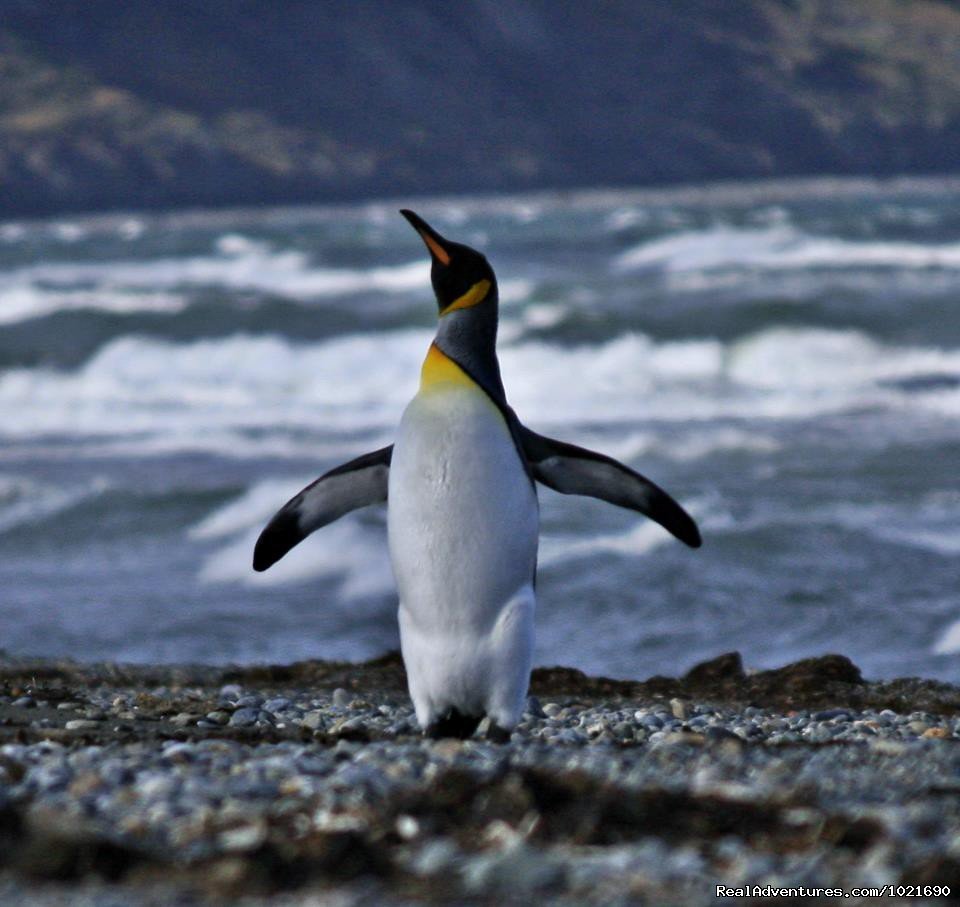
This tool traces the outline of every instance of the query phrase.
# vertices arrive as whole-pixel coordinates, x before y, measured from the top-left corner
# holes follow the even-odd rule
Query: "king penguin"
[[[563,494],[591,496],[647,515],[692,548],[702,544],[698,528],[686,511],[654,483],[611,457],[537,434],[522,424],[507,402],[496,353],[498,294],[496,277],[485,256],[467,246],[447,240],[411,210],[400,211],[425,243],[431,259],[431,280],[439,312],[437,332],[423,363],[418,391],[403,413],[393,444],[361,456],[324,474],[285,504],[263,530],[254,548],[254,570],[264,571],[313,531],[360,507],[387,501],[388,546],[398,591],[401,649],[417,719],[428,737],[469,737],[487,716],[489,738],[505,741],[522,714],[528,687],[534,644],[535,580],[539,526],[537,481]]]

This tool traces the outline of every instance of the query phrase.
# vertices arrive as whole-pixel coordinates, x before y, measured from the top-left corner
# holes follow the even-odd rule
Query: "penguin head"
[[[431,256],[431,280],[441,317],[451,312],[468,308],[484,303],[495,307],[497,299],[497,287],[495,275],[485,256],[468,246],[446,240],[413,211],[403,208],[400,212],[414,228],[423,240]]]

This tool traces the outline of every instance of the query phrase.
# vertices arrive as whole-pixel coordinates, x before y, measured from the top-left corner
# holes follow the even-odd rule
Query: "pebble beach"
[[[730,653],[699,665],[680,678],[656,677],[640,682],[592,678],[570,668],[536,669],[526,712],[509,742],[425,740],[419,734],[397,654],[361,664],[316,662],[246,668],[139,666],[0,659],[0,903],[5,905],[350,904],[545,902],[574,904],[717,903],[717,888],[926,886],[929,903],[960,887],[960,687],[914,679],[868,683],[849,659],[833,654],[758,673],[745,670],[738,654]]]

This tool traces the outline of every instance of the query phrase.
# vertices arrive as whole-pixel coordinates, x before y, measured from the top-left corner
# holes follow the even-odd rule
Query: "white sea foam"
[[[178,311],[186,305],[184,292],[195,287],[221,287],[236,291],[257,291],[301,301],[370,292],[400,293],[429,287],[429,262],[419,260],[395,266],[365,269],[319,268],[301,251],[274,251],[269,245],[238,234],[224,234],[215,241],[215,255],[157,259],[72,262],[50,262],[18,267],[0,273],[0,324],[38,317],[60,309],[86,308],[122,312],[147,311]],[[505,286],[507,300],[525,298],[530,285],[518,280]]]
[[[232,535],[255,526],[262,525],[288,500],[311,480],[310,476],[301,479],[286,479],[264,480],[251,487],[240,497],[215,510],[189,530],[190,537],[198,539],[214,539]]]
[[[815,506],[804,506],[799,502],[788,509],[770,509],[721,524],[717,527],[737,532],[753,532],[775,526],[831,526],[866,535],[876,540],[947,556],[960,555],[960,493],[952,490],[930,491],[909,503],[885,500],[870,502],[849,501],[831,502]],[[722,509],[714,505],[712,512],[717,513]]]
[[[193,450],[221,444],[234,432],[257,439],[306,429],[328,440],[344,432],[392,432],[406,404],[416,391],[420,365],[431,338],[428,330],[404,330],[344,336],[313,344],[294,344],[280,337],[240,335],[177,345],[134,336],[113,340],[75,372],[23,367],[0,374],[0,437],[27,439],[54,436],[142,439],[154,437],[168,450],[172,442]],[[641,334],[626,334],[605,343],[566,348],[538,341],[507,344],[501,350],[502,369],[512,405],[533,427],[585,423],[627,424],[650,419],[682,423],[718,419],[795,419],[862,408],[926,410],[941,415],[960,403],[957,389],[941,386],[904,388],[897,384],[916,376],[960,376],[960,350],[886,346],[857,331],[785,328],[766,330],[727,345],[715,340],[655,342]],[[704,446],[694,441],[681,458],[694,458]],[[745,447],[743,438],[730,438],[730,445]]]
[[[143,220],[135,218],[129,218],[119,223],[116,227],[117,234],[123,239],[127,241],[134,241],[138,239],[146,232],[147,227]]]
[[[636,525],[623,532],[598,535],[591,538],[583,538],[543,535],[537,564],[545,569],[577,559],[591,558],[599,554],[609,554],[635,556],[648,553],[672,540],[672,536],[663,528],[649,520],[639,519]]]
[[[22,225],[14,222],[8,223],[0,224],[0,241],[12,244],[22,241],[27,235],[27,229]]]
[[[922,515],[932,517],[934,526],[924,525],[913,527],[908,543],[918,544],[943,555],[954,557],[960,553],[960,491],[952,490],[931,493],[925,498]],[[947,628],[935,642],[932,648],[932,653],[952,655],[960,652],[960,620],[956,620]]]
[[[57,222],[50,225],[50,233],[57,239],[66,243],[74,243],[86,238],[89,232],[85,226],[77,223],[64,221],[65,222]]]
[[[948,626],[948,627],[934,644],[932,648],[932,653],[940,655],[952,655],[960,652],[960,620],[957,620]]]
[[[666,438],[659,432],[632,432],[624,436],[604,437],[583,436],[576,439],[566,439],[590,448],[601,449],[610,455],[627,462],[649,455],[654,455],[680,462],[695,461],[716,453],[731,453],[740,452],[762,454],[775,452],[781,449],[781,443],[772,435],[721,424],[715,426],[697,427]]]
[[[548,328],[553,327],[562,322],[570,312],[569,307],[564,305],[542,303],[529,305],[523,310],[522,317],[523,324],[530,328]]]
[[[348,599],[359,599],[389,593],[394,584],[387,551],[384,524],[351,514],[323,529],[322,536],[305,540],[267,571],[259,574],[251,570],[252,553],[259,533],[272,515],[313,477],[301,477],[294,479],[268,479],[257,483],[237,499],[217,509],[189,530],[189,536],[200,541],[230,539],[206,558],[199,572],[199,579],[206,583],[238,583],[250,586],[274,586],[313,580],[337,581],[339,593]]]
[[[390,593],[394,586],[387,550],[385,531],[362,523],[354,517],[348,516],[322,530],[322,535],[306,539],[267,571],[258,574],[252,570],[251,563],[255,542],[261,527],[251,530],[213,553],[205,560],[199,574],[200,582],[224,584],[237,583],[248,586],[275,586],[310,581],[325,580],[337,582],[339,595],[348,600],[361,599]]]
[[[37,263],[0,271],[0,323],[11,323],[65,309],[89,309],[128,313],[139,311],[178,312],[186,306],[192,290],[216,286],[233,292],[254,291],[303,302],[366,293],[429,292],[429,263],[421,258],[399,265],[371,268],[320,267],[303,251],[275,247],[240,233],[228,232],[215,237],[211,254],[172,258]],[[822,285],[822,279],[809,270],[828,269],[855,283],[854,289],[876,293],[883,288],[857,284],[870,277],[870,268],[895,269],[897,284],[911,281],[911,273],[925,272],[917,292],[943,292],[955,286],[954,272],[960,269],[960,243],[931,244],[885,241],[858,241],[810,235],[780,221],[763,227],[739,228],[721,225],[705,230],[689,230],[648,241],[622,253],[614,262],[621,272],[644,268],[662,271],[674,292],[698,292],[739,288],[751,273],[778,271],[793,283],[777,288],[781,295],[801,298]],[[507,312],[528,300],[537,284],[526,277],[513,277],[501,281],[501,299]],[[142,222],[130,219],[119,226],[121,235],[136,240],[146,228]],[[533,320],[547,312],[539,306]],[[766,284],[757,291],[770,292]]]
[[[722,224],[705,230],[683,232],[644,242],[620,254],[614,261],[615,268],[622,270],[656,268],[674,272],[715,270],[728,268],[779,269],[875,267],[917,269],[943,268],[960,269],[960,243],[924,244],[896,241],[857,241],[825,236],[813,236],[783,223],[775,223],[765,228],[737,228]]]
[[[498,281],[498,291],[500,303],[507,307],[515,306],[528,300],[537,285],[534,281],[522,278],[512,278]]]
[[[202,445],[205,433],[224,429],[291,428],[321,424],[329,431],[375,428],[396,421],[402,406],[414,393],[421,360],[431,337],[426,331],[401,331],[387,335],[357,335],[299,347],[279,338],[239,336],[179,345],[132,337],[112,341],[78,371],[65,373],[47,369],[12,369],[0,376],[0,414],[9,417],[0,432],[8,436],[67,435],[89,436],[158,434]]]
[[[640,207],[618,207],[605,216],[604,223],[605,227],[612,232],[617,232],[647,223],[650,219],[650,214],[647,209]]]
[[[214,242],[214,246],[217,252],[228,257],[241,257],[251,255],[262,257],[270,254],[270,244],[260,241],[238,233],[226,233],[217,237]]]
[[[104,311],[123,314],[139,312],[175,313],[185,309],[189,301],[181,294],[140,290],[134,292],[103,288],[97,289],[65,289],[45,288],[26,282],[0,288],[0,324],[10,324],[41,317],[58,312],[75,310]]]
[[[868,306],[874,301],[895,298],[955,295],[960,281],[960,269],[833,269],[799,268],[795,270],[780,270],[746,268],[660,272],[664,291],[674,294],[721,294],[738,305],[755,301],[766,301],[774,298],[781,302],[802,302],[812,299],[822,299],[841,294],[851,294],[861,297]]]
[[[557,565],[581,559],[589,559],[599,555],[615,555],[631,558],[650,553],[664,545],[674,543],[674,538],[667,530],[651,520],[638,516],[635,523],[623,531],[611,533],[603,533],[588,537],[542,534],[538,562],[539,567],[548,569]],[[721,528],[727,528],[730,524],[729,516],[712,501],[702,497],[694,500],[681,502],[695,518],[701,530],[711,531]]]
[[[133,289],[178,288],[192,286],[219,286],[234,289],[258,290],[299,299],[372,291],[400,292],[429,286],[429,263],[418,260],[397,266],[366,269],[323,268],[312,266],[304,253],[297,251],[275,252],[252,242],[246,253],[233,252],[219,256],[200,256],[168,259],[70,263],[51,263],[24,267],[8,273],[8,279],[67,286],[84,283]]]
[[[855,330],[775,328],[748,337],[731,347],[727,373],[732,380],[747,387],[806,390],[828,390],[870,387],[877,382],[901,380],[917,375],[940,374],[960,375],[960,350],[886,346]]]
[[[80,486],[68,487],[37,481],[21,475],[11,474],[0,474],[0,534],[16,527],[37,522],[67,510],[91,495],[102,493],[108,486],[106,479],[98,479]]]
[[[543,216],[545,209],[544,205],[535,203],[531,201],[518,201],[511,209],[511,214],[513,218],[517,223],[526,224],[534,223]]]
[[[851,522],[855,525],[860,525],[881,539],[951,557],[960,554],[960,492],[953,489],[928,492],[908,507],[893,508],[888,505],[858,509],[852,505],[837,505],[841,511],[851,515]]]

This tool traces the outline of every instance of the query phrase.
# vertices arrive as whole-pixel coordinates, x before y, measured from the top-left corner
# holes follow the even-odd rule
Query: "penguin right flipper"
[[[361,456],[329,471],[299,492],[278,511],[260,534],[255,547],[253,565],[255,571],[265,571],[312,532],[334,521],[349,512],[365,506],[386,501],[393,444]]]
[[[703,543],[697,525],[685,510],[668,494],[648,479],[611,457],[571,444],[542,436],[521,425],[519,431],[525,454],[534,479],[561,493],[594,497],[642,513],[658,523],[690,547],[697,548]]]

